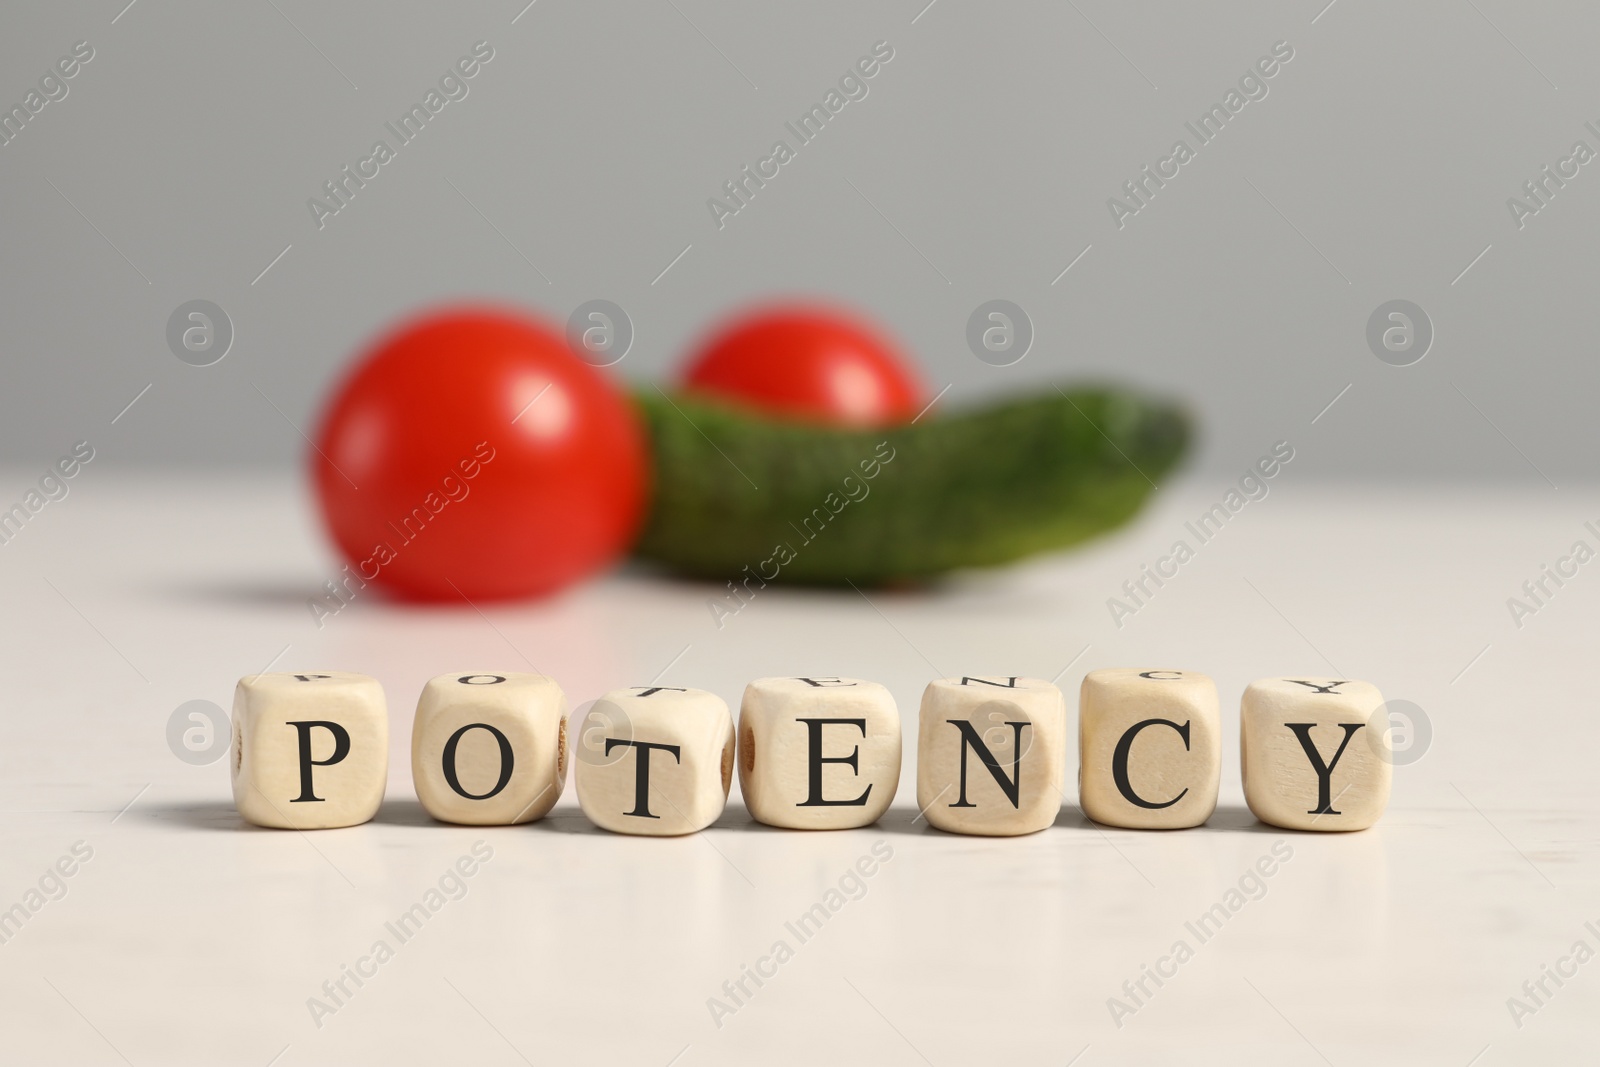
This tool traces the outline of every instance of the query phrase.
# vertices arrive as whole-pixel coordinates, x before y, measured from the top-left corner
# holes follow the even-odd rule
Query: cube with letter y
[[[1386,723],[1373,723],[1384,702],[1377,688],[1366,682],[1308,677],[1261,679],[1250,684],[1241,700],[1241,750],[1244,791],[1248,807],[1261,821],[1284,828],[1320,831],[1360,830],[1372,826],[1385,810],[1390,794],[1393,759],[1387,748]]]
[[[619,833],[656,836],[691,834],[708,826],[722,813],[731,783],[735,749],[733,723],[725,701],[705,690],[652,685],[614,690],[593,704],[578,732],[574,749],[577,795],[585,816],[599,827]]]
[[[235,805],[244,818],[262,827],[312,829],[353,826],[373,818],[385,794],[388,760],[388,722],[383,690],[375,678],[348,672],[268,673],[244,677],[237,684],[232,714],[234,739],[230,765]]]
[[[995,836],[1021,835],[1050,827],[1061,805],[1065,752],[1065,704],[1059,688],[1046,681],[1016,676],[963,676],[932,681],[924,692],[920,712],[918,755],[918,804],[931,826],[956,833]]]
[[[769,825],[794,829],[844,829],[872,824],[887,810],[897,790],[901,766],[902,739],[900,717],[893,697],[883,685],[856,678],[818,677],[760,678],[747,685],[741,706],[738,741],[740,782],[745,803],[754,819]]]

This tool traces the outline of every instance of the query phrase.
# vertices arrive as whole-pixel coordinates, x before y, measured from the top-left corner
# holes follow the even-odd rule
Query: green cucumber
[[[771,417],[743,408],[651,391],[637,396],[655,464],[652,508],[635,553],[684,574],[736,581],[873,584],[921,579],[960,568],[996,565],[1086,540],[1127,521],[1184,453],[1192,433],[1186,412],[1169,403],[1113,387],[1049,391],[943,417],[925,416],[914,424],[870,430],[839,429]]]

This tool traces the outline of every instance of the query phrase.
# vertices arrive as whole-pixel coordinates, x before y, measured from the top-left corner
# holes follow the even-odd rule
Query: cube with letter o
[[[560,686],[550,677],[529,673],[479,671],[450,673],[430,679],[419,696],[412,736],[412,772],[418,798],[430,815],[442,821],[470,825],[506,825],[530,822],[545,815],[562,795],[567,767],[567,700]]]

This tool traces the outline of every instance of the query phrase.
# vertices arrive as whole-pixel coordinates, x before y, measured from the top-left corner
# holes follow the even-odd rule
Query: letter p
[[[340,724],[330,721],[295,721],[285,723],[296,728],[298,735],[298,755],[301,788],[300,795],[290,802],[322,802],[326,799],[315,796],[313,789],[313,768],[319,766],[331,766],[344,760],[350,752],[350,737],[348,731]],[[325,729],[333,736],[334,750],[326,760],[313,760],[311,730],[319,727]]]

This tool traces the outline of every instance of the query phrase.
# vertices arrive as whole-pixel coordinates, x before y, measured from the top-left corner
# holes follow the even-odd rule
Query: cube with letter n
[[[1046,681],[1018,676],[962,676],[932,681],[925,690],[920,709],[918,756],[918,804],[931,826],[951,832],[1006,837],[1035,832],[1052,825],[1062,802],[1066,729],[1064,700],[1058,687]]]

